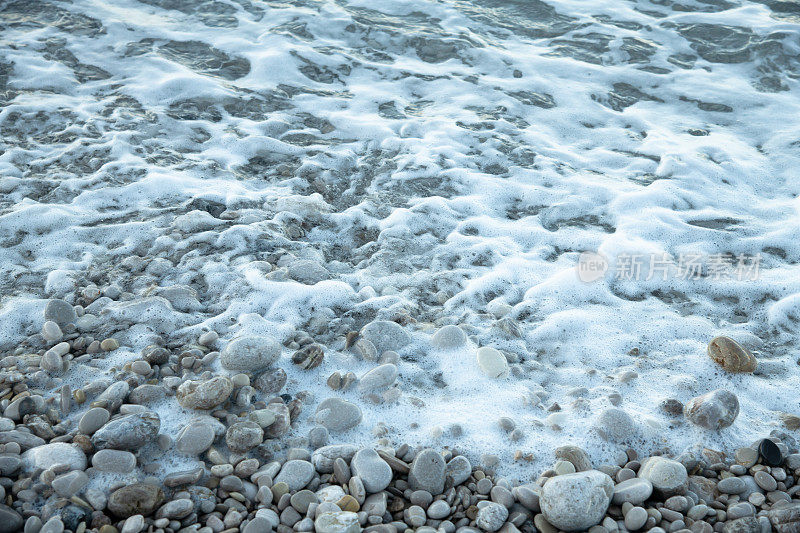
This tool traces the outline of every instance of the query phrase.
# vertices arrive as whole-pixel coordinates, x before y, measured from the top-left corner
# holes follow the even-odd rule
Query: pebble
[[[392,364],[384,364],[372,369],[362,376],[358,384],[358,389],[362,392],[379,392],[387,389],[394,383],[398,375],[398,369],[396,365]]]
[[[556,458],[568,461],[573,464],[577,472],[592,470],[592,463],[587,453],[582,449],[573,445],[566,445],[560,447],[555,450],[555,456]]]
[[[445,500],[437,500],[430,504],[427,509],[427,514],[431,519],[440,520],[450,515],[450,507]]]
[[[504,506],[493,502],[487,502],[484,506],[480,507],[475,520],[476,525],[482,530],[488,532],[494,532],[499,530],[506,521],[509,515],[508,509]]]
[[[411,464],[408,476],[409,487],[413,490],[425,490],[435,496],[442,493],[444,489],[446,464],[441,454],[431,449],[424,449],[418,453]]]
[[[51,468],[56,465],[68,465],[69,470],[85,470],[87,463],[87,459],[85,453],[75,445],[59,442],[34,447],[22,454],[22,458],[27,470],[34,470],[39,469],[46,470]]]
[[[318,367],[324,361],[324,347],[321,345],[316,343],[312,343],[304,346],[292,355],[292,363],[304,370],[309,370]]]
[[[688,487],[688,474],[684,465],[677,461],[659,456],[653,456],[643,462],[639,470],[638,476],[651,482],[655,491],[665,497],[685,493]]]
[[[63,337],[63,333],[58,324],[54,321],[48,320],[43,324],[41,334],[45,341],[50,342],[55,342],[59,341]]]
[[[352,474],[359,477],[368,493],[374,493],[382,491],[388,487],[393,478],[392,470],[388,463],[382,459],[374,449],[366,448],[358,451],[353,457],[350,464]]]
[[[626,528],[631,531],[635,531],[644,527],[648,517],[647,511],[643,508],[638,506],[632,508],[625,514],[624,521]]]
[[[587,529],[599,523],[603,519],[611,501],[615,485],[609,476],[596,470],[588,471],[553,477],[547,481],[541,491],[539,503],[547,522],[564,531],[577,531]]]
[[[136,514],[140,514],[146,516],[151,514],[160,506],[164,499],[164,492],[157,486],[144,483],[134,483],[129,485],[125,485],[112,493],[108,500],[108,509],[116,516],[120,518],[127,518]]]
[[[703,395],[692,399],[684,406],[684,414],[691,423],[707,429],[716,430],[722,429],[732,425],[739,413],[739,402],[735,394],[723,389],[718,389]]]
[[[735,458],[738,464],[744,466],[745,468],[749,468],[755,465],[759,458],[759,454],[757,450],[749,447],[740,448],[735,451]]]
[[[617,443],[621,443],[626,442],[638,435],[639,431],[635,423],[628,413],[618,408],[607,408],[599,414],[594,423],[594,427],[601,436],[610,442]]]
[[[317,471],[321,473],[333,473],[334,462],[336,458],[341,458],[346,461],[350,461],[359,448],[350,444],[334,444],[319,448],[312,453],[311,462]]]
[[[395,322],[382,320],[378,320],[365,325],[360,332],[360,336],[373,344],[379,354],[389,351],[399,351],[406,346],[411,343],[411,335],[401,326]]]
[[[316,412],[316,422],[333,432],[343,432],[356,426],[362,421],[362,413],[360,407],[343,399],[332,397],[321,402],[318,406]]]
[[[752,475],[756,483],[764,490],[768,492],[777,490],[777,482],[774,477],[765,471],[759,471]]]
[[[78,428],[80,432],[87,435],[91,435],[106,423],[111,417],[109,411],[101,407],[94,407],[85,412],[79,421]]]
[[[0,533],[16,533],[22,529],[24,522],[22,516],[10,507],[0,503]]]
[[[228,370],[237,372],[256,373],[269,369],[278,359],[281,353],[281,347],[279,343],[270,337],[262,336],[246,336],[234,339],[228,343],[220,353],[219,359],[222,367]]]
[[[255,422],[249,420],[247,421],[237,422],[231,425],[227,430],[225,436],[225,442],[230,450],[237,453],[244,453],[257,446],[263,442],[264,436],[264,432],[261,426]]]
[[[441,350],[451,350],[462,347],[467,344],[467,336],[463,329],[455,325],[446,325],[438,330],[431,338],[431,344],[435,347]]]
[[[617,505],[627,502],[636,505],[645,502],[651,495],[653,491],[653,485],[648,479],[640,478],[633,478],[621,482],[615,486],[612,498],[612,502]]]
[[[721,479],[717,484],[717,488],[721,493],[728,494],[742,494],[747,488],[744,480],[739,477],[727,477],[729,478]]]
[[[359,522],[358,516],[355,512],[340,511],[338,512],[329,512],[321,514],[315,519],[314,524],[316,533],[360,533],[361,529]]]
[[[497,349],[490,347],[480,347],[476,353],[476,357],[480,371],[490,378],[497,378],[506,377],[509,372],[509,368],[507,360],[503,354]]]
[[[451,460],[446,463],[445,474],[453,479],[454,486],[462,485],[470,476],[472,472],[472,466],[469,460],[464,456],[460,455],[452,458]]]
[[[77,320],[77,315],[72,305],[65,301],[60,299],[51,299],[45,307],[44,316],[45,320],[54,322],[61,328],[73,323]]]
[[[741,346],[734,340],[724,336],[720,336],[713,339],[708,345],[707,352],[710,358],[728,372],[743,373],[751,373],[755,371],[757,366],[757,360],[750,352]]]
[[[782,454],[779,447],[769,439],[764,439],[760,442],[758,451],[759,455],[768,466],[778,466],[780,463]]]
[[[125,473],[130,473],[136,468],[136,456],[131,452],[122,450],[104,449],[95,453],[92,458],[92,466],[98,470],[106,472]]]
[[[213,443],[216,437],[216,433],[210,424],[199,421],[193,421],[184,427],[178,434],[175,440],[175,446],[177,450],[188,455],[197,455],[207,450]]]
[[[74,470],[56,477],[52,482],[51,485],[57,494],[63,497],[68,498],[76,494],[84,488],[89,482],[89,477],[82,471]]]
[[[160,428],[160,419],[156,413],[148,411],[126,415],[112,419],[92,435],[91,440],[97,449],[109,448],[127,450],[137,450],[155,439]]]
[[[176,397],[181,406],[192,409],[213,409],[227,400],[233,390],[233,383],[228,377],[222,376],[217,376],[208,380],[202,381],[187,380],[179,386],[176,393]]]
[[[275,483],[286,483],[290,491],[294,492],[303,489],[311,480],[315,474],[315,469],[312,463],[302,460],[290,460],[285,463],[281,469],[279,474],[275,477]]]

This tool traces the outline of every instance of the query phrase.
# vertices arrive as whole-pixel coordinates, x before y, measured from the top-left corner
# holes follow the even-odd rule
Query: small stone
[[[611,407],[602,411],[595,421],[594,426],[598,433],[607,440],[614,443],[620,443],[627,442],[638,435],[639,431],[633,419],[624,411],[620,409]]]
[[[255,373],[269,369],[278,359],[281,353],[281,346],[274,339],[263,336],[247,336],[234,339],[227,344],[220,354],[220,362],[224,369],[238,372]]]
[[[254,382],[254,387],[258,390],[267,395],[276,395],[282,390],[286,383],[288,378],[286,373],[281,367],[263,372]]]
[[[186,498],[182,498],[167,502],[159,509],[156,515],[157,518],[182,519],[189,515],[194,510],[194,505],[191,499]]]
[[[130,517],[126,519],[120,532],[121,533],[138,533],[144,529],[145,525],[145,521],[143,516],[138,514]]]
[[[763,439],[759,445],[758,453],[763,460],[765,464],[775,467],[780,465],[782,460],[780,448],[770,439]]]
[[[751,373],[755,371],[757,366],[757,360],[750,352],[741,346],[734,340],[724,336],[720,336],[715,338],[709,343],[707,351],[710,358],[728,372],[745,373]]]
[[[311,480],[315,474],[314,466],[310,462],[302,460],[290,460],[285,463],[281,469],[280,473],[276,476],[274,480],[276,484],[282,482],[287,484],[290,491],[294,492],[303,489]]]
[[[181,406],[191,409],[212,409],[223,403],[229,398],[233,388],[233,383],[228,377],[222,376],[217,376],[205,381],[197,381],[187,380],[179,386],[176,393],[176,397]]]
[[[425,449],[417,454],[410,467],[408,478],[409,487],[413,490],[425,490],[435,496],[442,493],[444,489],[446,464],[442,456],[434,450],[429,449]]]
[[[334,464],[335,458],[341,458],[349,462],[358,450],[358,448],[349,444],[335,444],[321,447],[315,450],[311,457],[311,462],[317,471],[321,473],[333,473]]]
[[[42,328],[41,334],[45,341],[50,342],[55,342],[59,341],[63,337],[63,333],[58,324],[53,321],[46,321]]]
[[[318,367],[323,362],[324,356],[324,350],[321,344],[312,343],[304,346],[292,356],[292,362],[304,370],[309,370]]]
[[[361,529],[357,514],[353,512],[342,511],[338,512],[329,512],[318,515],[314,523],[316,533],[360,533]]]
[[[541,491],[539,503],[547,522],[564,531],[577,531],[587,529],[597,524],[602,520],[611,501],[615,485],[609,476],[596,470],[590,470],[583,472],[553,477],[547,481]]]
[[[370,341],[375,347],[378,354],[388,351],[399,351],[406,346],[411,343],[411,336],[400,325],[395,322],[382,320],[378,320],[365,325],[360,332],[362,338]]]
[[[101,350],[105,352],[110,352],[115,350],[119,348],[119,343],[116,339],[108,338],[101,341],[100,346]]]
[[[354,495],[345,495],[337,502],[337,506],[344,511],[357,512],[360,510],[360,505],[358,501]],[[359,478],[352,478],[348,484],[348,488],[354,485],[353,480]],[[351,493],[356,492],[351,489]]]
[[[555,457],[572,463],[577,472],[587,471],[592,469],[592,463],[587,453],[583,449],[573,445],[566,445],[560,447],[555,450]]]
[[[341,399],[332,397],[321,402],[318,406],[316,412],[316,422],[333,432],[340,432],[345,431],[354,427],[360,423],[362,419],[362,413],[360,408],[356,405]]]
[[[744,466],[745,468],[749,468],[755,465],[758,460],[759,456],[758,451],[754,449],[749,447],[740,448],[735,451],[735,457],[737,464]]]
[[[130,473],[136,468],[136,456],[132,453],[128,451],[120,450],[105,449],[95,453],[92,458],[92,463],[93,467],[100,471],[120,473]]]
[[[638,474],[639,478],[645,479],[651,482],[655,491],[664,496],[667,497],[677,494],[682,494],[686,492],[688,484],[688,474],[683,464],[674,460],[659,456],[654,456],[645,460],[640,467]]]
[[[477,526],[483,531],[492,532],[498,531],[502,527],[509,515],[508,509],[504,506],[493,502],[489,502],[479,509],[475,521]]]
[[[387,389],[394,383],[398,375],[398,370],[396,365],[392,364],[384,364],[372,369],[362,376],[358,384],[359,391],[364,392],[379,392]]]
[[[756,482],[764,491],[769,492],[777,490],[777,481],[768,472],[764,471],[757,471],[753,476]]]
[[[616,505],[620,505],[625,502],[637,505],[646,501],[651,495],[653,491],[653,485],[649,480],[642,478],[632,478],[617,484],[614,488],[612,502]]]
[[[454,486],[462,485],[470,476],[472,472],[472,466],[469,460],[464,456],[459,455],[454,457],[449,461],[447,463],[445,471],[446,475],[452,477]]]
[[[271,523],[267,519],[263,517],[256,516],[256,517],[249,521],[245,527],[242,533],[266,533],[272,531],[273,528]]]
[[[189,455],[198,455],[211,447],[216,437],[213,427],[209,424],[198,421],[194,421],[184,427],[178,434],[175,440],[175,448],[182,453]]]
[[[484,374],[491,378],[498,378],[507,377],[509,370],[508,363],[504,355],[497,349],[490,347],[482,347],[477,350],[476,355],[479,368]]]
[[[724,494],[742,494],[747,489],[744,479],[737,477],[729,477],[720,480],[717,484],[717,490]]]
[[[315,493],[309,490],[300,490],[291,496],[290,501],[291,505],[300,513],[305,514],[312,503],[318,503],[319,501]]]
[[[158,486],[142,483],[134,483],[122,487],[111,494],[108,501],[108,510],[116,516],[120,518],[127,518],[136,514],[147,516],[154,512],[161,504],[164,499],[164,493]]]
[[[431,344],[435,347],[441,350],[451,350],[462,347],[467,344],[467,336],[463,329],[455,325],[446,325],[437,331],[431,338]]]
[[[758,519],[753,516],[730,520],[723,525],[723,533],[761,533],[762,529]]]
[[[684,407],[684,413],[687,419],[694,424],[707,429],[717,430],[731,426],[739,413],[739,405],[738,398],[732,393],[723,389],[719,389],[692,399]]]
[[[644,527],[648,517],[647,511],[641,507],[632,507],[625,516],[624,521],[626,528],[630,531],[635,531]]]
[[[200,335],[198,339],[198,343],[202,346],[212,346],[218,340],[219,336],[216,331],[209,331]]]
[[[425,512],[420,506],[416,505],[412,505],[405,510],[404,514],[404,518],[406,523],[413,528],[418,528],[424,525],[426,521],[426,517]]]
[[[49,469],[56,465],[64,464],[68,466],[70,470],[85,470],[87,463],[87,459],[85,454],[81,449],[74,445],[61,442],[57,442],[34,447],[22,454],[22,459],[28,471],[38,469],[45,470]]]
[[[450,515],[450,507],[445,500],[437,500],[430,504],[427,510],[427,515],[432,519],[436,520],[440,520]]]
[[[249,421],[237,422],[231,425],[226,432],[225,439],[227,445],[230,450],[237,453],[244,453],[257,446],[263,442],[264,436],[264,431],[256,422]]]
[[[387,488],[393,479],[392,471],[388,463],[381,458],[374,449],[366,448],[357,452],[353,457],[350,464],[353,475],[360,477],[367,492],[372,493],[380,492]]]
[[[160,428],[160,419],[156,413],[148,411],[139,412],[112,419],[92,435],[91,441],[98,450],[107,448],[127,450],[137,450],[155,439]]]
[[[52,482],[51,485],[57,494],[63,497],[68,498],[76,494],[86,486],[89,482],[89,477],[82,471],[74,470],[56,477]]]

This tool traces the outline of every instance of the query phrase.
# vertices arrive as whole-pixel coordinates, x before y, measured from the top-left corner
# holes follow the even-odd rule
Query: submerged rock
[[[345,431],[354,427],[360,423],[362,419],[362,413],[359,406],[338,398],[328,398],[320,403],[316,411],[316,422],[325,427],[330,431],[337,432]]]
[[[486,375],[492,378],[506,377],[509,372],[509,368],[508,363],[504,355],[497,349],[490,347],[482,347],[477,350],[476,355],[478,365],[481,371]]]
[[[691,423],[707,429],[718,430],[731,426],[739,414],[739,403],[736,395],[726,390],[719,389],[692,399],[684,406],[684,415]]]
[[[688,474],[684,465],[677,461],[659,456],[653,456],[644,461],[639,470],[638,477],[645,479],[651,483],[654,489],[662,496],[668,497],[673,495],[686,493],[688,485]]]
[[[411,343],[411,335],[401,326],[395,322],[382,320],[378,320],[370,323],[363,327],[360,333],[362,338],[370,341],[375,347],[379,355],[387,351],[398,351]]]

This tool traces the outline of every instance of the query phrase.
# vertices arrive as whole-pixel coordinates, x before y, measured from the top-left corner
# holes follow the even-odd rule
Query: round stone
[[[541,491],[539,503],[545,518],[552,525],[564,531],[578,531],[587,529],[599,523],[603,518],[609,506],[614,489],[614,483],[608,475],[596,470],[589,470],[583,472],[553,477],[547,481]]]
[[[92,466],[98,470],[106,472],[125,473],[130,473],[136,468],[136,457],[132,452],[121,450],[105,449],[95,453],[92,458]]]
[[[729,337],[721,336],[715,338],[709,343],[707,351],[710,358],[728,372],[743,373],[751,373],[755,371],[757,366],[757,360],[751,353]]]
[[[429,518],[436,520],[441,520],[450,515],[450,507],[445,500],[437,500],[430,504],[427,510],[427,514]]]
[[[625,527],[630,531],[635,531],[644,527],[648,517],[647,511],[641,507],[632,507],[624,517]]]
[[[73,323],[77,320],[77,315],[72,305],[65,301],[60,299],[51,299],[48,303],[45,308],[44,314],[45,320],[55,322],[60,328]]]
[[[638,476],[649,481],[655,490],[665,497],[685,493],[688,486],[688,474],[684,465],[674,460],[659,456],[654,456],[645,460],[639,469]]]
[[[245,421],[232,424],[228,429],[225,436],[225,440],[228,447],[231,451],[238,453],[244,453],[257,446],[263,442],[264,435],[264,431],[256,422],[250,421]]]
[[[101,407],[96,407],[88,410],[81,418],[78,425],[78,428],[80,432],[87,435],[91,435],[111,419],[109,411]]]
[[[197,421],[189,424],[182,429],[178,434],[175,441],[176,450],[189,455],[197,455],[207,450],[213,443],[216,437],[214,429],[207,423]]]
[[[247,336],[234,339],[227,344],[220,354],[220,361],[223,368],[231,371],[240,372],[255,373],[269,369],[278,359],[281,353],[281,347],[279,343],[270,337],[260,336]]]
[[[454,486],[457,486],[465,482],[470,476],[472,472],[472,466],[469,460],[464,456],[459,455],[452,458],[446,465],[445,473],[453,479]]]
[[[17,533],[22,530],[24,521],[21,515],[11,508],[3,504],[0,504],[0,533]],[[38,525],[42,525],[40,521]]]
[[[374,449],[366,448],[357,452],[353,457],[351,461],[350,466],[353,475],[360,477],[365,488],[368,493],[374,493],[382,491],[388,487],[391,482],[393,477],[391,468],[387,462],[382,459]]]
[[[418,453],[411,464],[408,476],[409,487],[413,490],[425,490],[435,496],[442,493],[444,489],[446,464],[441,454],[431,449],[424,449]]]
[[[782,459],[782,455],[778,446],[770,439],[763,439],[759,445],[758,452],[765,464],[774,467],[780,466]]]
[[[22,454],[22,460],[27,470],[35,470],[39,469],[46,470],[56,465],[67,465],[70,470],[85,470],[87,463],[87,459],[85,454],[81,449],[74,445],[66,443],[51,443],[32,448]]]
[[[61,340],[63,334],[59,326],[55,322],[47,320],[44,324],[42,328],[41,334],[45,341],[50,342],[55,342]]]
[[[482,347],[477,350],[476,355],[479,368],[484,374],[491,378],[496,378],[507,377],[509,370],[508,363],[504,355],[497,349],[490,347]]]
[[[154,512],[161,504],[164,499],[164,493],[158,486],[142,483],[133,483],[135,484],[126,485],[115,491],[109,497],[107,506],[109,511],[119,518],[127,518],[134,515],[139,514],[147,516]]]
[[[275,484],[283,482],[287,484],[290,491],[294,492],[303,489],[313,478],[315,474],[314,466],[310,462],[302,460],[290,460],[285,463],[274,480]]]
[[[354,512],[340,511],[338,512],[328,512],[320,514],[315,520],[314,525],[316,533],[360,533],[361,529],[358,518],[358,515]]]
[[[757,471],[753,476],[756,482],[764,491],[769,492],[777,490],[777,482],[774,477],[765,471]]]
[[[360,423],[362,419],[362,413],[360,408],[356,405],[341,399],[332,397],[321,402],[318,406],[316,412],[316,422],[333,432],[340,432],[345,431],[354,427]]]
[[[684,406],[684,414],[691,423],[707,429],[718,430],[731,426],[739,413],[739,402],[735,394],[722,389],[718,389],[704,395],[692,399]]]
[[[572,463],[578,473],[579,472],[592,469],[592,463],[586,451],[579,447],[572,445],[565,445],[555,449],[555,457]]]
[[[607,440],[614,443],[621,443],[629,441],[638,435],[639,431],[634,421],[625,411],[615,408],[609,408],[601,412],[595,422],[594,427],[601,436]]]
[[[334,463],[337,458],[341,458],[346,461],[350,461],[359,448],[349,444],[335,444],[321,447],[314,451],[311,457],[311,462],[316,470],[321,473],[333,473],[334,469]]]
[[[480,507],[475,520],[478,527],[482,530],[488,532],[493,532],[497,531],[502,527],[509,515],[508,509],[504,506],[493,502],[487,502],[484,506]]]
[[[86,486],[89,482],[89,477],[82,471],[74,470],[56,477],[51,483],[52,487],[57,494],[65,498],[69,498],[76,494]]]
[[[109,448],[127,450],[137,450],[155,439],[160,428],[160,419],[155,412],[144,411],[112,419],[97,431],[96,431],[91,439],[96,449],[104,449]]]
[[[717,484],[718,491],[724,494],[739,494],[745,491],[747,487],[743,479],[736,477],[729,477],[720,480]]]
[[[451,350],[462,347],[467,343],[467,336],[463,329],[455,325],[446,325],[437,331],[431,338],[431,344],[435,347],[441,350]]]
[[[224,376],[217,376],[205,381],[199,381],[187,380],[179,386],[176,393],[176,397],[181,406],[191,409],[212,409],[223,403],[229,398],[233,388],[233,384],[231,380]]]
[[[406,346],[411,343],[411,335],[401,326],[395,322],[382,320],[378,320],[365,325],[360,332],[361,337],[371,342],[376,349],[379,355],[387,351],[399,351]]]
[[[358,387],[361,392],[379,392],[388,389],[395,381],[398,375],[398,369],[396,365],[392,364],[384,364],[372,369],[362,376],[359,382]]]

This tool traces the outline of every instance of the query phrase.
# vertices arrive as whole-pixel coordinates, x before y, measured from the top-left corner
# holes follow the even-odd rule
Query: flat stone
[[[393,477],[391,468],[388,463],[381,458],[374,449],[366,448],[358,451],[353,457],[350,464],[353,475],[360,477],[363,484],[368,493],[373,493],[380,492],[387,488],[391,482]]]
[[[68,499],[80,491],[89,483],[89,479],[85,472],[76,470],[58,476],[52,481],[51,485],[57,494]]]
[[[130,473],[136,468],[136,457],[133,453],[124,450],[104,449],[95,453],[92,458],[92,466],[98,470],[106,472],[125,473]]]
[[[0,444],[17,443],[23,451],[40,446],[45,445],[46,441],[43,439],[31,433],[15,429],[11,430],[0,431]]]
[[[632,478],[615,485],[612,498],[612,502],[617,505],[627,502],[636,505],[643,503],[650,497],[653,491],[653,485],[649,480],[642,478]]]
[[[281,347],[279,343],[270,337],[260,336],[247,336],[234,339],[227,344],[220,354],[220,362],[223,368],[234,372],[256,373],[267,370],[277,361],[281,354]]]
[[[45,470],[57,465],[63,464],[68,465],[70,470],[85,470],[87,463],[87,459],[85,453],[75,445],[66,443],[49,443],[31,449],[22,454],[22,459],[25,466],[28,471],[39,469]]]
[[[88,410],[81,418],[78,425],[79,432],[90,436],[107,422],[108,422],[111,416],[107,409],[100,407],[96,407]]]
[[[578,531],[587,529],[599,523],[603,519],[611,501],[614,489],[613,481],[609,476],[596,470],[581,472],[553,477],[547,481],[541,491],[540,498],[540,505],[547,522],[564,531]]]
[[[356,405],[341,399],[332,397],[322,401],[318,406],[316,412],[316,422],[325,427],[332,432],[343,432],[356,426],[362,421],[362,413],[360,408]]]
[[[77,319],[77,315],[72,305],[64,300],[58,299],[51,299],[45,307],[44,316],[45,320],[54,322],[61,328],[69,324],[73,324]]]
[[[742,494],[747,488],[744,480],[738,477],[727,477],[729,478],[721,479],[717,484],[718,491],[724,494]]]
[[[156,437],[160,428],[160,419],[156,413],[148,411],[126,415],[112,419],[97,431],[91,438],[92,442],[97,449],[104,449],[108,448],[134,451],[153,441]]]
[[[424,449],[417,454],[410,467],[408,478],[409,487],[413,490],[425,490],[435,496],[442,493],[444,489],[446,464],[441,454],[431,449]]]
[[[175,446],[177,450],[188,455],[197,455],[207,450],[213,443],[216,437],[214,430],[210,425],[202,422],[194,421],[185,426],[178,434],[175,440]]]
[[[158,486],[142,483],[134,483],[122,487],[111,494],[108,501],[108,510],[116,516],[120,518],[127,518],[136,514],[147,516],[154,512],[161,504],[164,499],[164,493]]]
[[[130,387],[126,381],[119,381],[112,384],[95,399],[94,403],[99,406],[105,407],[108,411],[113,413],[118,410],[125,400],[130,391]]]
[[[194,509],[194,504],[191,499],[186,498],[182,498],[167,502],[157,511],[156,516],[158,518],[167,518],[177,520],[184,518],[190,514]]]

